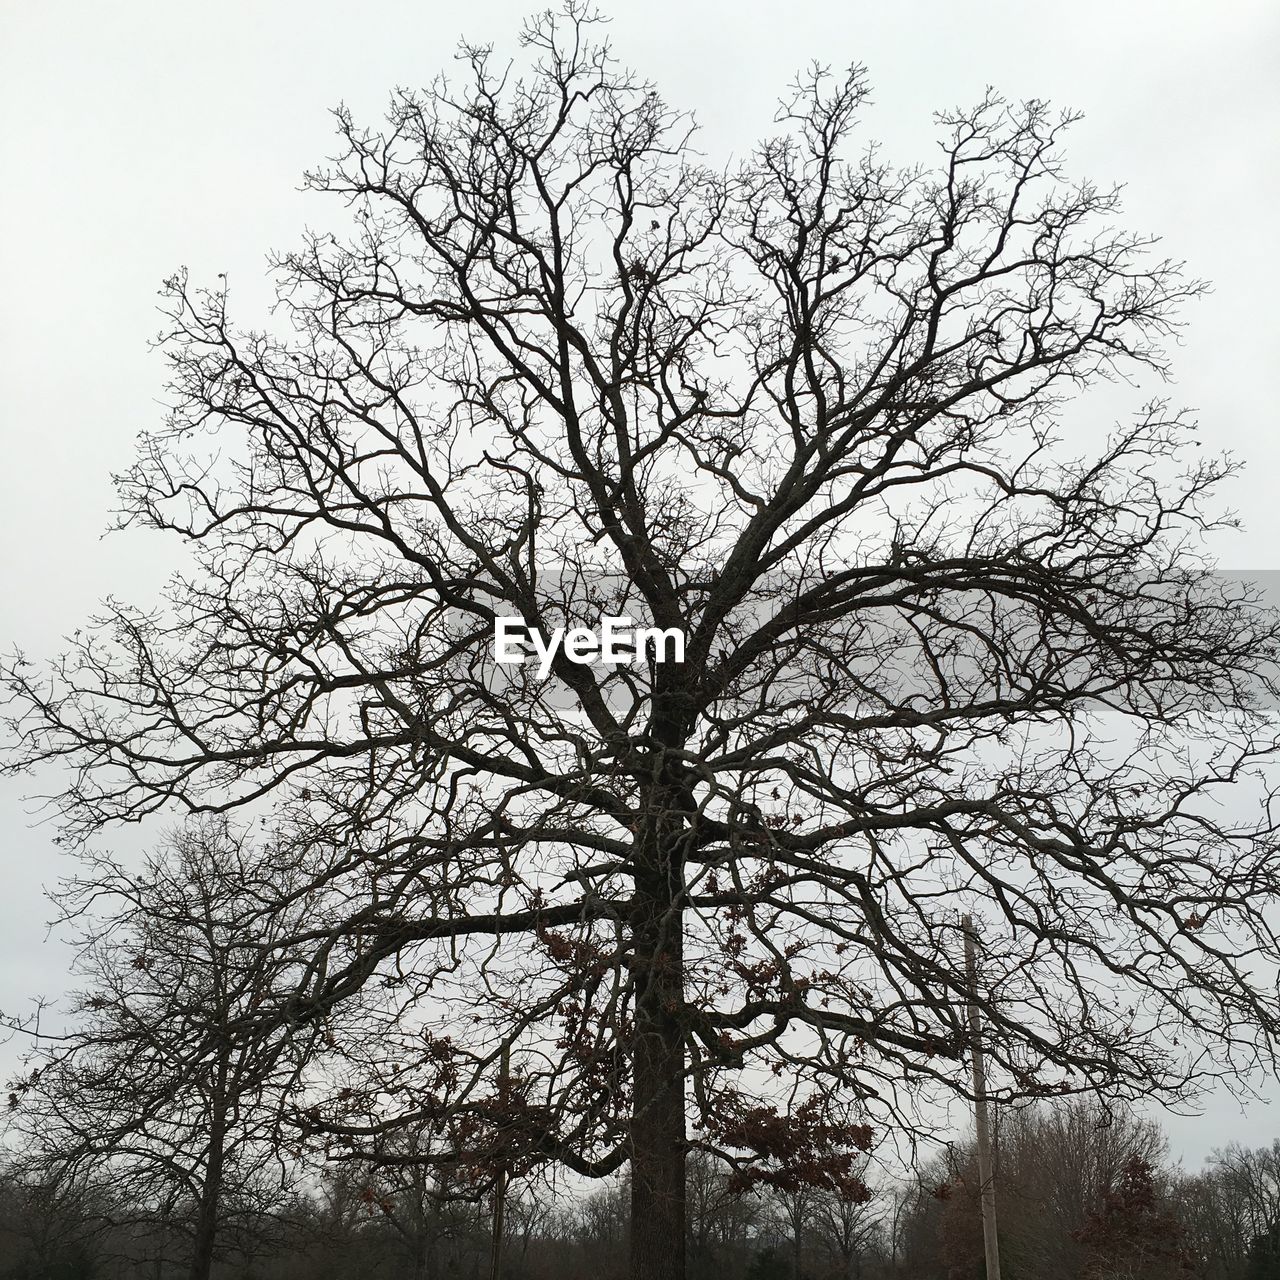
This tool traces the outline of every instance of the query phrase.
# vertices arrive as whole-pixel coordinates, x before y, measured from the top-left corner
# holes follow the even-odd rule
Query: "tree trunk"
[[[413,1242],[412,1267],[412,1274],[413,1280],[429,1280],[428,1262],[429,1258],[429,1237],[425,1228],[418,1231]]]
[[[209,1280],[219,1222],[226,1138],[228,1061],[227,1050],[220,1056],[212,1091],[208,1156],[198,1203],[191,1262],[188,1274],[189,1280]]]
[[[218,1227],[225,1139],[225,1108],[216,1107],[211,1121],[209,1155],[197,1208],[191,1263],[188,1273],[189,1280],[209,1280]]]
[[[685,1059],[681,1017],[683,997],[683,955],[679,876],[666,855],[653,857],[646,874],[636,875],[633,920],[636,989],[631,1144],[631,1205],[630,1250],[632,1280],[684,1280],[686,1272],[686,1148],[684,1074]],[[654,849],[677,843],[653,839]]]

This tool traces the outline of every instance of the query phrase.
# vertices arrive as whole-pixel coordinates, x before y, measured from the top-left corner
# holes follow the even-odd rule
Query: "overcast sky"
[[[0,0],[0,387],[0,531],[6,555],[0,638],[48,655],[106,593],[145,602],[176,563],[177,548],[153,535],[101,536],[112,508],[111,474],[128,464],[134,433],[156,423],[163,394],[162,364],[148,349],[160,279],[185,263],[198,281],[227,272],[242,321],[263,303],[263,256],[332,216],[323,198],[298,193],[300,173],[333,151],[331,107],[341,100],[373,122],[393,85],[422,85],[450,61],[460,34],[510,50],[526,4],[221,0],[217,5]],[[776,96],[809,60],[868,66],[875,94],[865,130],[895,163],[931,158],[934,110],[975,101],[989,84],[1009,98],[1040,97],[1087,114],[1066,144],[1070,173],[1127,185],[1126,226],[1163,235],[1167,252],[1215,286],[1190,312],[1171,396],[1199,410],[1207,441],[1230,448],[1249,464],[1227,495],[1245,527],[1214,544],[1220,565],[1241,571],[1280,568],[1279,440],[1273,383],[1279,334],[1276,230],[1280,205],[1280,5],[1250,0],[1030,5],[1023,0],[802,2],[785,18],[780,3],[605,2],[617,53],[702,122],[702,148],[713,163],[741,154],[769,128]],[[65,869],[14,786],[0,793],[5,869],[0,905],[0,1009],[64,985],[65,954],[44,940],[42,887]],[[1273,1107],[1242,1109],[1224,1093],[1201,1118],[1165,1120],[1189,1165],[1229,1139],[1255,1144],[1280,1135],[1280,1087]]]

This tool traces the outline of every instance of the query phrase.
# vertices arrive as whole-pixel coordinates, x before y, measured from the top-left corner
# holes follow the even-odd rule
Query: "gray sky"
[[[175,545],[140,533],[100,539],[113,503],[109,475],[128,464],[134,433],[157,422],[164,370],[146,343],[158,327],[154,296],[162,278],[184,263],[199,280],[227,271],[242,321],[264,303],[263,257],[331,215],[323,199],[298,193],[299,175],[334,149],[329,107],[342,100],[372,123],[394,84],[421,85],[450,60],[460,33],[508,49],[528,5],[495,0],[460,3],[223,0],[217,5],[95,0],[0,1],[0,280],[0,421],[6,466],[0,472],[0,533],[5,551],[0,640],[49,655],[107,593],[146,602],[178,560]],[[1258,0],[1027,5],[1023,0],[801,2],[785,17],[777,2],[650,1],[603,4],[621,58],[655,81],[671,103],[696,110],[709,159],[740,155],[769,128],[775,97],[807,61],[867,64],[875,92],[866,128],[895,163],[931,157],[933,110],[975,101],[989,84],[1010,98],[1038,97],[1087,113],[1067,144],[1068,171],[1101,183],[1126,182],[1127,227],[1163,234],[1166,251],[1215,286],[1190,312],[1171,396],[1199,410],[1207,442],[1230,448],[1249,464],[1227,495],[1246,528],[1216,541],[1218,563],[1233,569],[1280,568],[1279,435],[1271,380],[1279,337],[1280,269],[1273,234],[1280,208],[1280,6]],[[0,791],[5,879],[0,902],[0,1009],[64,985],[65,954],[44,941],[42,886],[63,871],[46,828],[34,827],[18,787]],[[1226,1141],[1265,1142],[1280,1133],[1280,1107],[1241,1109],[1224,1094],[1202,1118],[1165,1120],[1189,1165]]]

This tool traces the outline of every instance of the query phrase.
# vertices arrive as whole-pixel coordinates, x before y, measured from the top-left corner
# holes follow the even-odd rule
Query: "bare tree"
[[[111,1207],[103,1201],[100,1187],[87,1187],[81,1178],[50,1179],[49,1171],[10,1156],[0,1168],[0,1253],[7,1275],[26,1276],[99,1274],[105,1271],[104,1257],[107,1253],[99,1226]]]
[[[1280,1223],[1280,1138],[1265,1147],[1246,1148],[1234,1143],[1214,1153],[1210,1164],[1244,1214],[1242,1235],[1247,1239],[1265,1235]]]
[[[56,896],[63,920],[80,926],[77,972],[89,984],[76,999],[67,1031],[54,1035],[28,1023],[37,1040],[10,1095],[8,1127],[29,1166],[53,1183],[96,1188],[106,1204],[123,1208],[159,1264],[172,1249],[185,1259],[192,1280],[208,1280],[220,1232],[256,1223],[277,1204],[293,1169],[280,1124],[285,1098],[300,1085],[320,1024],[276,1025],[263,1035],[254,1011],[297,984],[297,958],[275,946],[281,933],[293,934],[305,912],[305,892],[290,904],[290,886],[254,859],[251,847],[233,837],[224,821],[212,820],[184,832],[134,874],[107,858],[86,859],[88,874],[65,884]],[[118,1228],[125,1220],[112,1208],[106,1220]]]
[[[855,139],[867,78],[810,69],[781,103],[776,132],[730,173],[704,165],[687,119],[612,58],[578,0],[524,28],[525,71],[464,46],[461,82],[396,93],[381,131],[337,111],[341,154],[309,184],[344,201],[354,228],[315,233],[275,262],[281,303],[273,330],[237,328],[225,284],[197,289],[181,271],[163,289],[173,409],[120,481],[125,522],[178,533],[195,562],[156,613],[112,603],[46,677],[19,656],[8,665],[16,768],[65,759],[76,772],[58,800],[70,842],[165,810],[270,812],[326,906],[280,948],[321,947],[325,958],[258,1016],[300,1026],[361,995],[363,1075],[301,1121],[371,1152],[396,1126],[432,1124],[455,1145],[432,1160],[481,1173],[554,1161],[588,1177],[631,1169],[631,1273],[640,1280],[684,1275],[686,1152],[699,1145],[733,1162],[742,1181],[848,1188],[878,1123],[914,1124],[918,1091],[964,1089],[960,911],[981,921],[985,1054],[997,1094],[1174,1092],[1272,1059],[1277,994],[1257,977],[1278,951],[1266,914],[1279,874],[1265,804],[1276,622],[1249,594],[1213,577],[1199,548],[1232,463],[1195,447],[1193,423],[1156,400],[1110,432],[1060,425],[1072,399],[1097,381],[1161,376],[1181,305],[1202,287],[1117,224],[1117,195],[1065,176],[1058,147],[1073,117],[996,98],[941,115],[938,164],[898,169]],[[495,621],[520,618],[544,638],[605,615],[684,635],[684,661],[588,664],[561,645],[546,664],[495,665]]]
[[[581,1272],[586,1275],[606,1277],[610,1280],[616,1280],[624,1274],[629,1232],[628,1202],[630,1189],[625,1184],[613,1183],[598,1188],[578,1203],[572,1216],[572,1233],[582,1254]]]
[[[1271,1146],[1250,1149],[1234,1144],[1214,1152],[1206,1168],[1198,1175],[1182,1179],[1171,1189],[1196,1254],[1201,1258],[1206,1280],[1240,1280],[1253,1274],[1268,1275],[1280,1266],[1280,1144],[1274,1141]]]
[[[1157,1124],[1124,1108],[1111,1108],[1091,1100],[1075,1099],[1046,1104],[1005,1114],[1000,1127],[999,1177],[1005,1205],[1000,1236],[1011,1267],[1051,1280],[1077,1280],[1085,1264],[1085,1250],[1077,1239],[1102,1206],[1107,1192],[1120,1184],[1127,1164],[1137,1159],[1152,1168],[1164,1166],[1168,1155],[1167,1142]]]
[[[1188,1244],[1185,1231],[1158,1191],[1154,1168],[1138,1155],[1127,1157],[1115,1182],[1106,1188],[1100,1205],[1076,1236],[1086,1248],[1087,1262],[1079,1274],[1086,1280],[1166,1280],[1174,1276],[1192,1276],[1199,1270]]]
[[[856,1196],[828,1191],[814,1193],[814,1217],[811,1225],[819,1248],[827,1254],[834,1264],[830,1273],[834,1280],[861,1280],[865,1274],[870,1274],[867,1265],[869,1261],[881,1257],[880,1248],[885,1227],[886,1206],[882,1198],[871,1194]]]
[[[711,1280],[733,1269],[747,1253],[749,1242],[758,1227],[765,1207],[759,1195],[745,1191],[735,1181],[732,1169],[703,1152],[693,1152],[686,1167],[686,1183],[690,1254],[688,1264],[691,1280]]]
[[[341,1159],[328,1165],[330,1187],[343,1186],[349,1199],[363,1206],[369,1216],[383,1223],[395,1237],[408,1261],[407,1275],[413,1280],[433,1280],[444,1273],[443,1250],[451,1244],[456,1248],[460,1240],[469,1241],[474,1253],[485,1252],[492,1224],[488,1208],[472,1184],[461,1182],[431,1167],[429,1146],[433,1137],[428,1133],[407,1129],[394,1134],[371,1158]],[[528,1201],[518,1216],[526,1235],[536,1217],[534,1201]]]

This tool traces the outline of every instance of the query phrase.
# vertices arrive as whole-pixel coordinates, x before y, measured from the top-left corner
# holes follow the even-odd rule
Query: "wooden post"
[[[507,1161],[504,1154],[499,1157],[500,1162],[495,1183],[493,1199],[490,1280],[501,1280],[505,1226],[505,1207],[508,1179]],[[509,1046],[504,1046],[501,1052],[499,1071],[499,1099],[501,1108],[505,1108],[509,1097],[510,1067],[510,1055]]]
[[[993,1172],[984,1058],[981,1040],[981,1016],[977,1001],[977,971],[974,927],[970,916],[966,915],[961,918],[964,935],[966,974],[968,993],[968,1023],[970,1039],[981,1209],[986,1267],[986,1280],[1000,1280],[1000,1268],[997,1229],[995,1184]]]

